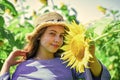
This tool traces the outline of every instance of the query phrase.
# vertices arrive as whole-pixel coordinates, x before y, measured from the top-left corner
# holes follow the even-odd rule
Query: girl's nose
[[[55,42],[60,42],[61,40],[62,39],[58,36],[55,37]]]

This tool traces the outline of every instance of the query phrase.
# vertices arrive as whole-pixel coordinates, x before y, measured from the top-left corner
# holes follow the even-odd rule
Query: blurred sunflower
[[[42,4],[47,5],[48,5],[48,0],[39,0]]]
[[[79,24],[79,25],[75,23],[75,22],[74,20],[71,24],[67,24],[67,25],[69,29],[69,31],[67,31],[67,34],[65,38],[65,44],[61,49],[65,51],[61,57],[61,59],[68,63],[67,66],[70,66],[71,68],[75,68],[77,72],[84,72],[84,68],[88,68],[87,64],[88,64],[90,56],[91,58],[92,56],[89,51],[89,44],[87,44],[91,41],[88,39],[86,39],[86,34],[85,36],[86,31],[85,27],[81,24]]]
[[[97,6],[97,9],[104,14],[106,13],[107,9],[101,6]]]

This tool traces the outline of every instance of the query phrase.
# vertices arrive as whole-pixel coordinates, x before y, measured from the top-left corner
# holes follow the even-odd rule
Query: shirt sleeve
[[[110,74],[106,67],[105,66],[101,64],[102,66],[102,71],[100,76],[98,77],[94,77],[92,74],[91,72],[92,78],[94,80],[110,80],[111,78]]]
[[[106,67],[103,65],[102,64],[103,69],[101,75],[101,80],[110,80],[111,78],[110,74]]]
[[[0,80],[10,80],[10,76],[9,72],[6,72],[6,73],[0,76]]]
[[[78,79],[89,80],[110,80],[111,78],[110,74],[106,67],[105,66],[101,64],[102,66],[102,71],[100,76],[98,77],[93,76],[89,68],[85,68],[85,72],[83,73],[76,73],[76,71],[74,69],[72,72],[74,80],[80,80]]]

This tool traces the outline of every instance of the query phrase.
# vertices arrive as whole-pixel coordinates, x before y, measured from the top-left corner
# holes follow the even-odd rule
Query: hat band
[[[63,22],[64,20],[63,19],[59,19],[55,20],[56,19],[50,19],[52,20],[47,20],[43,22]],[[37,27],[39,25],[41,25],[39,24],[37,25],[35,26]]]
[[[59,19],[55,20],[56,19],[53,19],[45,21],[46,22],[52,21],[54,22],[58,22],[65,21],[63,19]]]

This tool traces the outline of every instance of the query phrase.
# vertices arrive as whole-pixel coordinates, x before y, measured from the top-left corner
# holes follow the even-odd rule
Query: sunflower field
[[[34,29],[34,27],[33,23],[35,18],[39,15],[46,12],[49,12],[50,10],[48,7],[48,0],[39,0],[39,1],[41,4],[39,11],[32,11],[31,13],[27,10],[32,6],[27,5],[26,1],[27,0],[23,0],[17,1],[19,0],[15,0],[12,2],[9,1],[11,0],[0,0],[0,70],[5,60],[9,55],[10,52],[15,49],[22,49],[25,43],[25,35],[30,32]],[[120,62],[120,12],[117,10],[112,10],[105,8],[101,6],[98,6],[97,9],[105,15],[104,17],[100,19],[95,21],[91,21],[90,23],[83,25],[87,27],[87,34],[90,38],[95,40],[95,44],[96,48],[95,53],[98,59],[106,66],[109,71],[111,75],[111,80],[120,80],[120,66],[119,68]],[[77,20],[77,12],[74,8],[70,8],[65,4],[61,4],[61,6],[60,7],[56,5],[53,4],[52,9],[60,12],[65,18],[68,22],[74,21],[78,24],[81,22]],[[11,66],[10,72],[13,73],[15,69],[15,66],[13,66],[12,68]],[[70,12],[71,11],[75,14],[71,15],[70,16]],[[26,4],[24,7],[23,4],[23,3]]]

